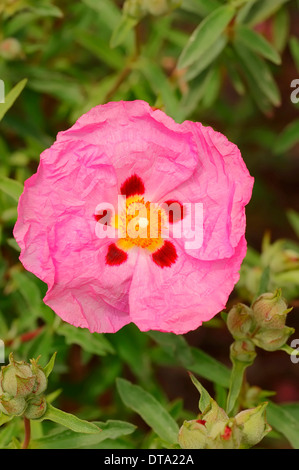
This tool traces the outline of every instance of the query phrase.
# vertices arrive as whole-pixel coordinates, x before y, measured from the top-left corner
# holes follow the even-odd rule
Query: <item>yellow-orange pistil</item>
[[[162,237],[162,233],[166,226],[168,218],[164,209],[157,204],[154,204],[149,201],[145,201],[143,196],[139,195],[135,195],[127,198],[126,201],[125,208],[120,214],[116,215],[114,221],[111,222],[119,231],[119,238],[116,244],[120,249],[127,251],[131,248],[138,246],[139,247],[144,248],[153,253],[162,247],[164,243],[164,239]]]

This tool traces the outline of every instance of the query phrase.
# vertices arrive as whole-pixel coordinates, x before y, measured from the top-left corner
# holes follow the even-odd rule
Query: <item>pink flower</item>
[[[43,152],[37,173],[27,180],[18,207],[19,216],[13,233],[21,249],[20,259],[25,268],[47,283],[48,290],[44,300],[62,319],[78,327],[88,328],[92,332],[115,332],[132,321],[143,331],[158,330],[180,334],[195,329],[223,309],[232,290],[239,277],[238,271],[246,252],[245,229],[245,206],[250,199],[253,183],[237,147],[211,128],[189,121],[178,124],[160,110],[153,110],[145,101],[113,102],[96,107],[79,119],[69,130],[59,133],[52,147]],[[118,236],[121,226],[131,220],[130,211],[135,204],[144,204],[146,210],[138,224],[148,234],[150,223],[147,211],[151,203],[155,203],[160,215],[156,224],[155,237]],[[183,229],[179,239],[172,234],[178,224],[183,225],[188,216],[189,206],[201,202],[203,210],[203,240],[201,246],[187,246],[188,230]],[[100,238],[96,230],[105,228],[116,232],[114,238]],[[166,218],[170,228],[170,238],[163,238],[163,228]],[[117,212],[119,194],[123,194],[126,202],[121,211]],[[166,207],[174,201],[180,211],[172,214]],[[96,209],[99,203],[108,207],[100,212]],[[116,210],[115,215],[111,209],[112,205]]]

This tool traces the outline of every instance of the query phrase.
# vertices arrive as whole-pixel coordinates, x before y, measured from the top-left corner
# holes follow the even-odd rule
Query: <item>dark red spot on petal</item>
[[[224,432],[225,433],[221,435],[221,438],[225,440],[229,440],[231,436],[232,432],[232,429],[228,426],[226,426]]]
[[[163,204],[167,204],[168,208],[169,223],[172,224],[180,220],[182,220],[185,214],[184,207],[179,201],[173,200],[168,200]]]
[[[128,257],[127,253],[124,251],[120,249],[119,249],[114,243],[109,245],[107,254],[106,255],[106,263],[111,266],[116,266],[120,265],[126,261]]]
[[[170,242],[166,240],[163,246],[152,255],[153,261],[159,266],[163,268],[166,267],[170,267],[177,259],[177,255],[175,246]]]
[[[101,213],[97,214],[94,215],[96,221],[101,223],[106,226],[109,225],[110,225],[112,213],[110,210],[103,210]]]
[[[120,189],[122,195],[124,195],[128,197],[136,195],[140,195],[144,194],[145,190],[144,184],[141,178],[135,174],[125,180]]]
[[[206,420],[203,420],[199,419],[195,421],[198,423],[204,425],[206,424]]]

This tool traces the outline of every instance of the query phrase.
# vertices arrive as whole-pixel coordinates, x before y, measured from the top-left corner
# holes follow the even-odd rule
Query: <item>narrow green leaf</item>
[[[57,353],[58,352],[54,352],[54,353],[50,359],[48,363],[43,369],[44,372],[47,378],[50,375],[54,367],[56,357]]]
[[[1,426],[6,423],[13,419],[13,416],[9,416],[1,412],[0,413],[0,426]]]
[[[63,12],[56,6],[49,3],[41,2],[37,6],[31,7],[31,10],[35,13],[40,16],[48,17],[52,17],[59,18],[63,17]]]
[[[238,55],[240,61],[243,65],[248,75],[251,79],[253,83],[253,88],[259,89],[274,106],[279,106],[281,102],[280,92],[273,77],[269,68],[263,59],[256,55],[251,50],[235,41],[234,43],[234,47]]]
[[[286,215],[290,223],[298,238],[299,238],[299,213],[293,210],[288,210]]]
[[[24,272],[15,271],[11,271],[11,276],[18,289],[26,301],[28,306],[36,316],[40,314],[40,307],[42,303],[42,298],[40,290],[36,283],[29,277],[28,273]]]
[[[116,70],[122,70],[124,66],[124,56],[115,49],[111,49],[105,40],[100,37],[102,36],[80,31],[77,38],[77,42],[83,47],[93,54],[99,59],[112,68]]]
[[[273,150],[276,155],[282,154],[286,152],[296,145],[299,141],[299,118],[294,121],[286,126],[282,133],[278,135],[274,143]]]
[[[24,79],[18,83],[5,97],[5,103],[0,103],[0,121],[1,121],[6,113],[12,106],[23,90],[26,85],[28,79]]]
[[[191,348],[192,353],[194,362],[189,368],[191,371],[213,382],[223,386],[228,389],[230,377],[230,370],[226,366],[207,354],[201,350],[197,348]]]
[[[266,292],[268,292],[269,287],[270,275],[270,267],[268,266],[266,266],[263,271],[261,277],[259,288],[257,293],[257,297]]]
[[[235,40],[253,51],[271,61],[276,64],[280,64],[281,60],[280,56],[271,44],[261,35],[256,32],[245,25],[240,25],[235,28]]]
[[[47,404],[47,408],[45,413],[39,421],[49,420],[68,428],[75,432],[82,433],[100,433],[101,430],[96,424],[80,419],[74,415],[65,412],[56,408],[49,404]]]
[[[137,25],[138,22],[139,21],[135,19],[127,16],[122,16],[122,17],[118,25],[114,30],[110,41],[110,47],[113,48],[118,46],[123,43],[127,36],[130,31]]]
[[[178,65],[177,64],[178,69],[187,67],[201,58],[201,57],[206,51],[210,50],[216,41],[223,32],[235,14],[235,10],[232,6],[226,5],[215,10],[201,22],[192,34],[188,41],[179,58]]]
[[[290,0],[256,0],[252,6],[249,10],[247,16],[242,20],[247,24],[252,27],[264,21],[270,17],[280,9],[283,5]]]
[[[289,41],[289,44],[293,59],[296,66],[297,71],[299,72],[299,40],[297,37],[293,36],[292,36]]]
[[[250,364],[250,363],[241,362],[234,359],[231,375],[229,391],[227,399],[226,411],[228,415],[234,408],[238,398],[240,394],[241,388],[242,386],[244,373],[246,369]]]
[[[90,448],[99,444],[104,441],[109,439],[109,441],[117,439],[118,437],[127,435],[132,433],[137,428],[133,424],[121,421],[113,420],[109,420],[106,422],[93,422],[97,427],[103,431],[91,434],[79,433],[68,430],[60,431],[56,433],[31,441],[30,448],[33,449],[73,449]]]
[[[12,198],[13,198],[17,203],[23,191],[23,185],[17,181],[6,177],[0,176],[0,190],[11,197]],[[1,111],[1,106],[0,108],[0,113]]]
[[[283,407],[272,402],[269,402],[267,409],[267,420],[271,426],[275,429],[280,433],[284,435],[294,448],[295,449],[299,449],[299,421],[293,416],[292,412],[285,409]]]
[[[57,333],[64,336],[67,344],[76,344],[82,347],[85,351],[98,355],[103,356],[109,353],[114,353],[114,349],[110,343],[107,339],[103,334],[96,333],[92,333],[87,329],[73,327],[72,325],[66,323],[62,323],[57,330]]]
[[[200,16],[204,17],[211,13],[212,11],[221,6],[220,2],[216,0],[183,0],[181,5],[180,7],[181,9],[189,12],[198,14]]]
[[[281,8],[277,13],[274,18],[273,27],[273,43],[276,49],[280,52],[284,50],[288,40],[290,33],[290,14],[288,8]]]
[[[190,377],[193,383],[199,392],[200,393],[199,406],[199,410],[203,413],[209,405],[212,399],[212,398],[207,391],[200,383],[191,373],[190,376]]]
[[[124,404],[140,415],[144,420],[162,440],[172,444],[177,443],[179,428],[175,421],[164,407],[150,394],[142,388],[136,385],[131,384],[130,382],[124,379],[118,378],[116,382],[118,391]]]
[[[205,52],[198,61],[194,62],[188,69],[185,75],[185,80],[189,81],[196,77],[217,59],[222,52],[225,47],[227,43],[228,39],[223,33],[217,39],[214,44],[212,49]]]

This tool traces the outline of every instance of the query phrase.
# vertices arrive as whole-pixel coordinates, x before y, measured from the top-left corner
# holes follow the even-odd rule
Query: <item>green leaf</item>
[[[40,16],[48,17],[52,17],[59,18],[63,17],[63,13],[57,6],[53,5],[50,3],[42,2],[39,0],[39,4],[37,6],[31,7],[31,10],[35,13]]]
[[[276,155],[282,154],[286,152],[296,145],[299,141],[299,119],[293,120],[293,122],[286,126],[284,130],[277,137],[274,143],[273,150]]]
[[[166,113],[176,120],[178,117],[178,110],[179,106],[177,97],[170,82],[160,66],[158,66],[155,62],[147,60],[140,60],[138,64],[138,68],[146,78],[149,84],[149,85],[157,96],[160,96],[162,102]]]
[[[15,180],[6,177],[0,176],[0,190],[11,197],[12,198],[13,198],[17,203],[22,193],[24,188],[22,184]],[[0,110],[1,112],[1,107]]]
[[[286,215],[292,227],[298,238],[299,238],[299,213],[293,210],[288,210]]]
[[[1,121],[6,113],[12,106],[23,90],[26,85],[28,79],[24,79],[18,83],[7,95],[5,98],[5,103],[0,103],[0,121]]]
[[[114,349],[110,343],[103,334],[95,333],[90,333],[89,329],[78,328],[66,323],[62,323],[57,330],[57,333],[64,336],[67,344],[76,344],[82,347],[84,351],[91,352],[89,353],[104,356],[110,353],[114,353]]]
[[[116,28],[120,20],[121,16],[121,12],[113,0],[82,0],[82,2],[92,9],[97,13],[102,22],[106,24],[112,30]]]
[[[40,290],[34,281],[29,277],[28,273],[16,271],[11,271],[11,276],[15,283],[17,288],[25,299],[27,304],[30,309],[36,316],[40,316],[40,307],[42,303],[42,298]]]
[[[205,52],[198,61],[194,62],[188,69],[185,75],[185,79],[188,81],[191,80],[197,76],[216,60],[224,49],[226,45],[228,40],[226,36],[222,34],[217,39],[214,44],[212,49]]]
[[[257,24],[261,23],[270,17],[280,9],[283,5],[290,0],[256,0],[252,5],[243,21],[245,23],[252,27]]]
[[[68,428],[75,432],[82,433],[100,433],[101,430],[96,424],[80,419],[74,415],[65,412],[56,408],[49,404],[47,404],[47,408],[45,414],[37,421],[49,420]]]
[[[251,50],[235,41],[234,43],[234,47],[238,55],[240,61],[243,65],[252,84],[251,90],[254,90],[254,88],[259,89],[262,94],[275,106],[279,106],[281,103],[281,99],[279,90],[269,68],[263,59],[256,55]]]
[[[232,6],[226,5],[215,10],[201,22],[192,34],[188,41],[179,58],[178,65],[177,64],[178,69],[187,67],[201,58],[205,52],[211,49],[216,41],[223,32],[235,14],[235,10]]]
[[[96,35],[82,31],[78,33],[77,41],[80,45],[89,51],[106,64],[113,69],[118,70],[122,70],[124,67],[124,56],[117,51],[119,50],[111,49],[107,43],[100,35]]]
[[[289,37],[290,31],[290,16],[289,12],[287,8],[281,8],[275,16],[273,24],[273,43],[275,47],[279,52],[283,51],[287,43]]]
[[[122,16],[121,20],[117,26],[114,30],[110,41],[110,47],[114,48],[118,46],[123,43],[127,36],[130,31],[137,25],[138,21],[138,20],[131,17],[126,16]]]
[[[149,393],[139,386],[131,384],[130,382],[124,379],[118,378],[116,382],[118,391],[122,400],[126,406],[130,408],[140,415],[143,419],[162,440],[172,444],[177,443],[179,428],[175,421],[164,407]]]
[[[260,55],[271,61],[276,64],[280,64],[281,60],[280,56],[271,44],[261,35],[256,32],[245,25],[240,25],[235,28],[235,40]]]
[[[193,372],[205,378],[228,389],[230,377],[230,369],[223,364],[218,361],[201,350],[197,348],[191,348],[192,353],[194,361],[194,363],[188,368]]]
[[[191,373],[190,376],[190,377],[193,383],[199,392],[200,394],[199,406],[199,410],[203,413],[209,405],[211,402],[212,398],[207,391],[200,383]]]
[[[280,433],[284,435],[294,448],[295,449],[299,449],[299,421],[293,415],[291,411],[289,411],[281,406],[273,403],[274,402],[269,402],[267,408],[267,420],[271,426],[275,429]]]
[[[106,422],[94,422],[95,425],[103,431],[92,434],[77,433],[69,430],[60,431],[38,439],[31,441],[30,448],[35,449],[69,449],[90,448],[96,446],[107,439],[114,440],[121,436],[124,436],[132,433],[137,428],[133,424],[121,421],[113,420],[109,420]]]
[[[13,419],[14,418],[13,416],[9,416],[1,412],[0,413],[0,426],[1,426],[6,423]]]
[[[266,266],[263,271],[261,277],[259,288],[257,293],[256,296],[257,297],[266,292],[268,292],[269,288],[270,274],[270,267],[268,266]]]
[[[200,16],[204,17],[211,13],[212,11],[221,6],[220,2],[216,0],[183,0],[181,5],[180,7],[181,9],[189,12],[198,14]]]
[[[43,369],[44,372],[47,378],[50,375],[54,367],[56,356],[57,352],[55,352],[50,359],[48,363]]]
[[[233,410],[240,394],[241,389],[243,381],[244,373],[247,367],[252,364],[249,363],[241,362],[237,360],[234,360],[231,375],[229,391],[227,399],[227,403],[226,410],[227,414],[230,414]]]
[[[292,36],[289,41],[289,44],[291,52],[294,62],[296,66],[297,71],[299,72],[299,41],[297,37],[293,36]]]

